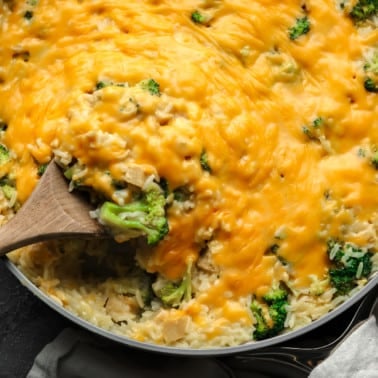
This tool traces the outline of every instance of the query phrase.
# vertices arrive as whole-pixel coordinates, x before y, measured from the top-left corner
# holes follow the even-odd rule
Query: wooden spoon
[[[96,220],[91,218],[89,213],[92,208],[89,202],[79,193],[73,192],[69,192],[67,183],[59,167],[51,161],[33,193],[17,213],[10,221],[0,228],[0,256],[20,247],[49,239],[82,238],[86,239],[111,237],[105,230]]]

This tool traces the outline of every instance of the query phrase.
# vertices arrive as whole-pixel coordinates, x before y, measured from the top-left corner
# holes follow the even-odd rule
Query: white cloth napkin
[[[336,347],[328,358],[317,366],[311,373],[309,378],[378,378],[378,321],[374,315],[356,329],[337,347]]]
[[[69,329],[65,329],[60,335],[43,349],[36,358],[34,363],[26,378],[152,378],[203,378],[233,378],[238,377],[237,373],[233,372],[218,360],[209,358],[191,358],[173,357],[121,348],[114,344],[83,331]],[[378,327],[376,323],[376,319],[373,315],[360,325],[332,352],[330,356],[312,371],[309,378],[378,378]]]

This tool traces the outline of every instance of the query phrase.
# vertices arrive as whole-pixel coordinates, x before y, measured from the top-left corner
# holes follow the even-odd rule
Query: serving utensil
[[[60,169],[55,162],[51,162],[43,175],[33,193],[13,218],[6,224],[0,228],[0,256],[20,247],[31,244],[51,239],[78,238],[90,239],[95,238],[104,238],[109,237],[104,228],[94,219],[90,217],[90,210],[93,210],[90,203],[81,193],[69,192],[67,183]]]

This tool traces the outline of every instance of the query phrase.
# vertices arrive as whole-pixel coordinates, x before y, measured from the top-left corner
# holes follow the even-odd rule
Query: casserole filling
[[[285,2],[236,0],[132,1],[16,0],[0,2],[0,196],[1,222],[6,223],[30,195],[48,163],[55,158],[68,182],[68,190],[85,190],[97,209],[91,214],[113,234],[115,240],[96,242],[77,240],[42,243],[14,251],[8,256],[32,281],[64,307],[99,327],[145,342],[194,348],[225,347],[270,337],[301,327],[324,315],[362,287],[377,269],[378,189],[378,34],[376,1],[291,1]]]

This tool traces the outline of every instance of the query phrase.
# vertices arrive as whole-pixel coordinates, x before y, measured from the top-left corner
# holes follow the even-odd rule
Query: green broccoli
[[[144,191],[140,193],[140,197],[133,201],[123,206],[110,202],[104,202],[100,209],[99,216],[100,222],[106,226],[116,235],[121,235],[130,239],[141,236],[146,236],[148,245],[153,245],[162,240],[169,230],[168,224],[165,212],[166,199],[163,191],[158,184],[152,182]]]
[[[263,296],[262,299],[264,303],[261,303],[255,299],[252,302],[250,307],[256,321],[255,328],[253,334],[254,340],[260,340],[275,336],[283,330],[287,315],[288,295],[287,291],[281,288],[273,289]]]
[[[83,184],[83,180],[81,179],[74,179],[75,173],[78,170],[80,170],[80,166],[79,163],[75,163],[75,164],[70,166],[64,170],[63,174],[66,179],[70,181],[70,187],[74,188],[75,189],[84,189],[85,191],[85,187]]]
[[[378,14],[378,0],[359,0],[353,7],[349,14],[352,19],[355,23],[360,23],[365,21],[373,17]]]
[[[140,84],[142,88],[143,89],[149,91],[149,92],[151,95],[160,96],[161,94],[160,90],[160,86],[158,82],[157,82],[153,79],[149,79],[147,80],[143,80]]]
[[[0,186],[3,193],[6,199],[10,200],[13,199],[16,194],[16,190],[15,187],[8,184],[3,184]]]
[[[162,287],[160,289],[156,290],[156,294],[161,300],[165,305],[172,307],[177,307],[185,300],[187,301],[191,299],[192,294],[191,273],[192,264],[189,263],[183,278],[179,283],[172,282],[170,281]]]
[[[208,156],[206,151],[204,149],[201,153],[200,158],[200,164],[203,170],[208,172],[211,173],[212,171],[212,170],[209,164],[208,160]]]
[[[9,161],[10,156],[9,155],[9,151],[7,147],[2,144],[0,144],[0,165],[4,164]]]
[[[365,73],[364,86],[367,91],[377,93],[378,91],[378,50],[376,51],[375,51],[371,58],[367,59],[365,63],[363,68]]]
[[[96,92],[98,90],[100,90],[106,87],[113,86],[121,87],[125,87],[128,85],[124,83],[117,83],[112,81],[108,81],[102,80],[104,81],[100,81],[96,82],[95,88]]]
[[[27,20],[31,20],[33,17],[33,12],[29,10],[27,10],[24,14],[24,16],[23,17]]]
[[[320,117],[317,117],[313,122],[313,126],[314,128],[318,128],[322,126],[323,125],[325,121],[324,122],[324,118]]]
[[[378,147],[374,145],[369,148],[364,148],[360,147],[357,152],[358,156],[365,159],[371,164],[374,169],[378,170]]]
[[[378,151],[375,151],[371,158],[371,164],[372,164],[374,168],[378,170]]]
[[[279,289],[275,289],[271,290],[263,296],[264,301],[269,304],[272,304],[279,301],[287,301],[288,294],[287,291],[281,288],[277,288]]]
[[[95,86],[95,89],[98,90],[102,89],[110,85],[112,85],[104,81],[98,81]]]
[[[307,34],[310,30],[310,22],[307,16],[303,17],[296,20],[296,24],[290,28],[289,29],[289,37],[291,40],[295,40],[299,38],[301,36]]]
[[[0,179],[0,188],[3,193],[4,197],[8,200],[12,200],[17,196],[17,192],[14,181],[7,176],[5,176]]]
[[[374,75],[378,75],[378,50],[376,51],[375,51],[371,58],[366,61],[363,68],[366,72],[370,72],[374,74]]]
[[[308,127],[307,125],[302,127],[303,132],[309,139],[317,141],[324,135],[324,128],[322,127],[326,126],[324,118],[320,117],[317,117],[317,118],[313,120],[311,124]]]
[[[42,164],[38,166],[37,173],[37,174],[40,178],[44,173],[45,172],[48,165],[49,164]]]
[[[338,294],[343,295],[348,294],[353,288],[357,286],[357,281],[362,278],[367,278],[370,274],[372,270],[372,263],[371,261],[372,253],[363,248],[360,248],[350,243],[343,243],[331,239],[328,243],[327,253],[331,262],[331,266],[329,270],[329,275],[332,286],[336,288]]]
[[[378,93],[378,83],[377,83],[371,78],[369,77],[364,80],[364,88],[369,92]]]
[[[197,10],[195,10],[191,15],[191,19],[194,23],[201,24],[205,24],[208,20],[208,18]]]

